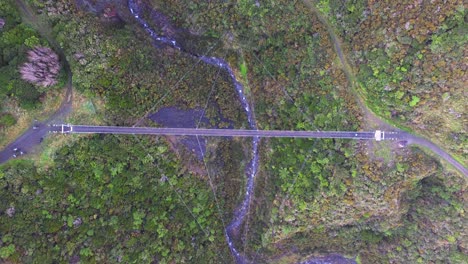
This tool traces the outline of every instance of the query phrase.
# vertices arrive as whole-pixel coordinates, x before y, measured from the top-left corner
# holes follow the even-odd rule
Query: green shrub
[[[361,240],[366,242],[370,244],[375,244],[381,241],[383,237],[381,235],[369,230],[365,230],[361,232]]]
[[[15,246],[12,244],[9,245],[1,248],[0,249],[0,257],[4,259],[9,257],[15,253]]]
[[[15,124],[16,124],[16,120],[12,114],[8,113],[0,115],[0,127],[9,127]]]

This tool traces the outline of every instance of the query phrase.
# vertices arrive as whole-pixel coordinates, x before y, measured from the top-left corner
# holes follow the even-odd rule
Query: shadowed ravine
[[[257,128],[252,109],[245,95],[244,88],[243,86],[236,78],[233,71],[226,61],[220,58],[206,56],[191,53],[185,50],[173,39],[158,35],[141,16],[141,9],[134,0],[129,0],[128,3],[129,10],[142,27],[146,30],[153,40],[160,44],[164,44],[192,56],[194,59],[202,61],[208,64],[222,69],[228,73],[231,79],[233,85],[238,95],[239,101],[245,111],[250,129],[256,130]],[[251,153],[252,156],[245,170],[247,178],[247,182],[245,190],[245,196],[241,204],[234,213],[233,220],[226,226],[225,234],[228,245],[233,255],[236,259],[238,263],[247,263],[248,261],[245,256],[239,253],[238,249],[234,246],[233,235],[239,228],[244,221],[250,204],[254,187],[255,178],[258,168],[258,164],[259,158],[258,153],[259,137],[253,137]]]

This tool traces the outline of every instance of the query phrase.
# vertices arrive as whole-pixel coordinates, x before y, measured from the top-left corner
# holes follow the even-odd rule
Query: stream
[[[247,116],[248,124],[250,129],[257,130],[256,122],[250,105],[245,95],[244,88],[242,84],[237,80],[232,69],[225,60],[215,57],[211,57],[203,55],[194,54],[183,49],[183,48],[176,40],[166,37],[158,35],[141,16],[141,9],[135,1],[136,0],[128,0],[128,8],[133,16],[152,38],[152,39],[160,44],[164,44],[187,54],[198,60],[202,61],[207,64],[217,67],[226,71],[229,75],[236,91],[240,102]],[[233,235],[239,228],[244,221],[248,211],[251,200],[254,187],[255,177],[258,169],[259,159],[258,146],[260,140],[258,136],[253,138],[251,153],[252,157],[245,170],[247,180],[244,199],[235,212],[233,218],[224,231],[227,243],[231,252],[236,259],[238,263],[248,263],[247,259],[243,256],[235,246],[233,240]]]

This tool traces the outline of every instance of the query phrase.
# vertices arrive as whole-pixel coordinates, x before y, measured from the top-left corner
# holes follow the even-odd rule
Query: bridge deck
[[[298,131],[276,130],[257,130],[231,129],[179,128],[163,128],[141,127],[98,126],[71,125],[56,125],[51,127],[51,131],[65,133],[88,134],[96,133],[101,134],[135,134],[158,135],[201,136],[234,137],[280,137],[303,138],[336,138],[359,139],[375,139],[375,132],[336,131]],[[393,134],[393,137],[397,136]]]

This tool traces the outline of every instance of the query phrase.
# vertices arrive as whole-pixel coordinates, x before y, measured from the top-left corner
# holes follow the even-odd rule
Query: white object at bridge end
[[[378,130],[376,130],[374,136],[376,141],[381,141],[385,139],[384,131]]]

